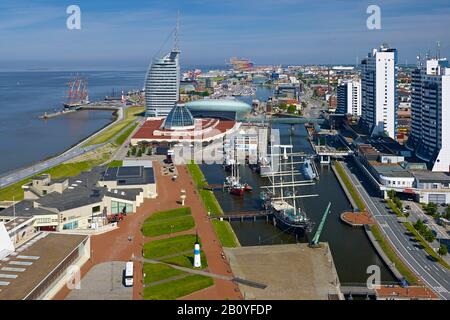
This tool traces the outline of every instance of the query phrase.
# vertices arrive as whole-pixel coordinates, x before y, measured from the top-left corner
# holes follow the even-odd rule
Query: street
[[[447,300],[450,299],[450,275],[449,271],[436,262],[426,253],[409,233],[395,215],[390,213],[384,200],[376,196],[368,190],[363,187],[363,185],[369,185],[356,169],[344,162],[342,162],[344,168],[354,185],[366,204],[370,212],[374,218],[381,227],[392,246],[409,268],[418,275],[421,281],[432,289],[442,298]]]

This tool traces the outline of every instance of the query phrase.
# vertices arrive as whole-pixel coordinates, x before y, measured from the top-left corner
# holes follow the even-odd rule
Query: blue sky
[[[56,0],[0,0],[0,66],[13,65],[42,66],[115,65],[145,67],[161,47],[174,27],[178,9],[181,15],[180,45],[182,52],[182,63],[186,65],[205,64],[223,64],[230,56],[248,57],[258,64],[270,64],[355,63],[357,57],[362,58],[372,48],[384,42],[399,49],[400,62],[413,62],[418,53],[431,49],[434,53],[437,39],[441,41],[441,50],[443,55],[450,57],[450,0],[374,0],[370,1],[346,0],[161,0],[130,0],[124,1],[110,0],[72,1]],[[82,29],[69,31],[66,27],[66,7],[72,4],[80,5],[82,15]],[[381,7],[382,29],[371,31],[366,28],[367,8],[371,3]],[[171,40],[164,47],[170,48]]]

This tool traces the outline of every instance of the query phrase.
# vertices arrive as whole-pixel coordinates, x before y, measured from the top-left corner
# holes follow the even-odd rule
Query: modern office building
[[[344,80],[340,82],[337,88],[337,105],[336,114],[350,114],[356,116],[361,116],[361,80]]]
[[[397,124],[397,114],[398,102],[396,86],[397,84],[397,50],[384,45],[377,49],[373,49],[367,58],[363,59],[361,63],[361,80],[362,110],[361,115],[364,124],[372,135],[386,135],[396,140]]]
[[[450,67],[449,62],[445,59],[432,58],[419,61],[417,68],[413,71],[412,86],[412,100],[411,104],[412,122],[411,131],[407,146],[415,151],[416,155],[420,158],[428,162],[433,171],[450,172]]]
[[[150,66],[146,78],[145,87],[146,113],[147,117],[166,117],[179,99],[180,85],[180,70],[179,59],[180,51],[175,49],[161,58],[154,60]]]

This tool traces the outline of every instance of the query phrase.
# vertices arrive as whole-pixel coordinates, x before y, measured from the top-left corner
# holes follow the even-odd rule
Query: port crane
[[[325,222],[330,211],[331,206],[331,202],[329,202],[327,207],[323,215],[320,223],[317,229],[313,238],[310,243],[310,247],[318,247],[319,243],[319,239],[323,229]]]

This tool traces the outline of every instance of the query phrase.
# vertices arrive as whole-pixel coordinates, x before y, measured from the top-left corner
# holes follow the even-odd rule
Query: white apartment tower
[[[361,83],[362,105],[361,115],[363,122],[367,127],[372,135],[386,135],[396,140],[397,122],[397,114],[398,102],[396,86],[397,86],[397,50],[384,45],[378,49],[374,49],[361,63]]]
[[[350,114],[356,116],[361,116],[361,82],[358,78],[358,80],[350,79],[352,80],[344,80],[340,82],[337,88],[337,105],[336,114]]]
[[[446,59],[436,58],[428,58],[424,60],[419,60],[417,68],[413,71],[412,78],[412,101],[411,105],[412,117],[412,123],[410,136],[407,145],[410,149],[413,149],[418,157],[429,163],[433,171],[450,172],[450,67],[449,63]]]

